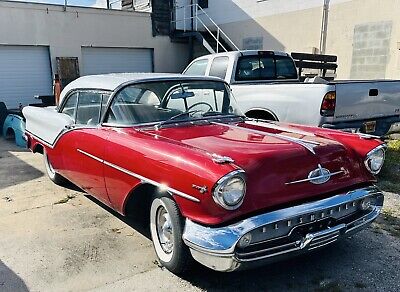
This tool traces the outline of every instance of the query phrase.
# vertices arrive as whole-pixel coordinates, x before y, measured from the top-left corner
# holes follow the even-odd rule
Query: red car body
[[[125,205],[135,188],[141,185],[143,181],[77,151],[79,149],[125,169],[197,198],[202,203],[191,201],[172,193],[184,216],[202,224],[217,225],[252,213],[275,208],[282,205],[324,197],[336,191],[345,190],[358,185],[373,183],[377,179],[364,167],[363,158],[369,151],[382,143],[378,140],[366,140],[357,135],[341,132],[303,126],[284,125],[283,129],[268,128],[268,123],[258,126],[241,122],[237,123],[195,126],[191,125],[163,129],[159,131],[137,128],[122,128],[104,127],[96,129],[77,129],[62,136],[52,149],[28,134],[30,147],[33,151],[39,144],[44,146],[56,170],[84,190],[120,213],[125,215]],[[215,204],[209,192],[217,180],[238,167],[246,171],[248,188],[245,203],[237,210],[232,212],[221,208]],[[341,166],[348,170],[346,174],[322,185],[285,185],[286,182],[302,178],[318,164],[333,170],[340,170]],[[267,133],[292,135],[291,131],[305,130],[301,138],[321,144],[315,148],[316,155],[312,154],[300,145],[267,135]],[[209,153],[216,153],[233,158],[236,163],[223,165],[213,162]],[[191,184],[207,187],[209,193],[201,194]],[[248,128],[260,132],[250,132]],[[288,168],[293,171],[287,173]]]
[[[336,195],[372,185],[377,180],[365,166],[364,159],[369,152],[382,144],[380,140],[353,134],[298,125],[238,119],[214,120],[208,123],[184,123],[159,129],[147,126],[122,127],[104,124],[96,127],[76,127],[63,132],[52,146],[29,130],[29,116],[27,134],[29,147],[34,153],[43,148],[54,169],[61,175],[118,212],[125,215],[127,204],[138,188],[147,184],[169,192],[178,206],[182,216],[191,222],[209,228],[230,225],[250,217],[329,198]],[[235,210],[227,210],[215,203],[212,193],[216,183],[221,178],[235,170],[244,170],[246,179],[246,195],[242,205]],[[300,183],[292,183],[306,178],[319,165],[338,174],[325,183],[320,184]],[[229,157],[232,161],[217,162],[213,157]],[[202,262],[207,265],[218,270],[233,270],[235,267],[221,268]]]

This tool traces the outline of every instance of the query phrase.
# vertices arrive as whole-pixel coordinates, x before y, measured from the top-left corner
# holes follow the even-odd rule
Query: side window
[[[204,59],[196,61],[190,65],[187,69],[184,74],[187,75],[203,75],[203,77],[206,73],[206,72],[208,61],[207,59]]]
[[[64,105],[64,106],[61,112],[69,116],[74,120],[75,120],[76,107],[78,96],[78,94],[77,93],[73,93],[73,94],[67,97],[68,98]]]
[[[110,94],[108,94],[104,93],[103,95],[102,93],[102,100],[101,109],[100,118],[101,118],[106,110],[107,106],[110,96]]]
[[[85,125],[95,125],[99,124],[102,101],[102,93],[95,92],[89,91],[83,91],[79,92],[77,112],[76,124]]]
[[[228,66],[229,60],[229,58],[227,57],[216,57],[213,61],[210,70],[209,75],[212,76],[218,77],[222,79],[225,79],[226,74]]]

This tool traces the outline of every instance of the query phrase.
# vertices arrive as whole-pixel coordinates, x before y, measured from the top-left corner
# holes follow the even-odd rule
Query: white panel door
[[[144,72],[153,72],[153,49],[121,48],[104,48],[82,47],[82,67],[83,75],[87,75],[111,73],[121,73]]]
[[[0,45],[0,101],[5,102],[8,108],[18,108],[19,104],[26,105],[33,103],[38,103],[38,100],[34,99],[35,95],[52,95],[52,77],[49,53],[48,47],[40,46],[16,46]]]

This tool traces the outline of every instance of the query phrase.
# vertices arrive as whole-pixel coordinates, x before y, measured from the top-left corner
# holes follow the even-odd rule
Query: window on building
[[[204,8],[208,8],[208,0],[198,0],[198,4],[201,8],[206,9]]]
[[[226,79],[225,78],[227,71],[229,60],[229,58],[227,57],[215,57],[213,61],[210,70],[209,75],[212,76],[218,77],[222,79]]]

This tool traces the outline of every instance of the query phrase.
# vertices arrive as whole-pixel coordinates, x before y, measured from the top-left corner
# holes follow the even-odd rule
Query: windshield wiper
[[[157,130],[160,129],[163,125],[168,124],[173,121],[180,117],[184,116],[185,115],[189,115],[195,113],[202,112],[202,110],[193,110],[189,111],[186,111],[178,114],[166,120],[161,121],[155,125],[154,124],[154,128]]]

